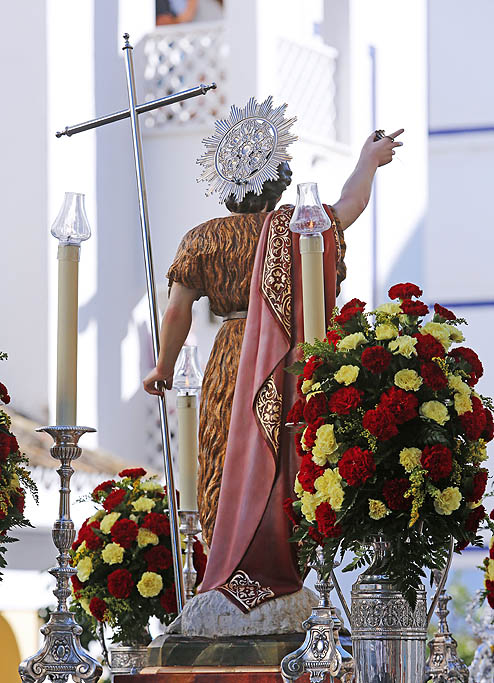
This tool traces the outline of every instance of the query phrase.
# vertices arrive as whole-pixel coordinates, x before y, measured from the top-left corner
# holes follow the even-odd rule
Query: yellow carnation
[[[449,326],[444,325],[443,323],[433,322],[429,322],[420,329],[421,335],[430,334],[438,341],[442,344],[443,348],[447,351],[451,345],[451,341],[448,329]]]
[[[140,548],[144,547],[148,545],[157,545],[159,541],[158,536],[153,532],[148,529],[141,527],[138,532],[137,541],[138,545]]]
[[[140,580],[137,584],[137,588],[139,592],[143,597],[148,598],[154,597],[160,593],[163,587],[163,581],[161,576],[154,572],[144,572]]]
[[[409,391],[418,391],[421,386],[423,381],[422,379],[415,370],[404,369],[397,372],[394,377],[394,381],[395,385],[404,390]]]
[[[141,481],[140,487],[142,490],[149,491],[163,491],[163,487],[162,484],[155,480],[152,479],[144,481]]]
[[[122,562],[125,552],[123,547],[116,543],[110,543],[102,550],[102,558],[104,562],[110,565],[115,564],[119,564]]]
[[[142,496],[132,503],[133,508],[137,512],[148,512],[155,507],[155,500],[151,499],[146,496]]]
[[[488,563],[487,572],[488,579],[491,581],[494,581],[494,561],[493,559],[489,559]]]
[[[90,557],[83,557],[78,563],[76,567],[77,572],[77,576],[81,582],[87,581],[93,570],[92,561]]]
[[[415,347],[417,340],[409,335],[404,335],[400,337],[391,341],[388,346],[389,350],[396,355],[398,354],[402,355],[407,358],[411,358],[412,355],[417,355]]]
[[[310,449],[307,445],[305,440],[305,436],[307,431],[307,426],[303,431],[301,438],[301,445],[303,450],[305,451],[309,451]]]
[[[458,375],[450,374],[448,377],[448,386],[454,391],[461,394],[470,395],[471,393],[471,388],[464,382],[462,380]]]
[[[382,501],[377,500],[373,499],[369,499],[369,516],[374,520],[379,520],[390,514],[390,511]]]
[[[304,490],[300,483],[297,475],[296,479],[295,480],[294,491],[299,498],[303,494]]]
[[[361,332],[356,332],[348,335],[342,339],[337,343],[337,350],[343,352],[356,349],[358,346],[367,342],[365,335]]]
[[[328,462],[335,461],[329,457],[337,451],[338,447],[334,433],[334,426],[331,424],[325,424],[317,429],[315,443],[313,450],[312,449],[313,460],[317,465],[323,466]]]
[[[465,340],[465,338],[462,332],[456,326],[448,324],[444,324],[444,326],[447,330],[452,341],[456,343],[461,342]]]
[[[342,478],[338,470],[329,468],[324,471],[324,473],[314,481],[314,486],[317,492],[321,494],[323,501],[328,501],[333,509],[337,511],[341,510],[344,497],[344,491],[341,484]]]
[[[303,394],[307,394],[311,388],[314,381],[311,379],[305,379],[301,386],[301,390]]]
[[[352,365],[343,365],[334,375],[334,379],[339,383],[347,386],[353,383],[357,378],[359,374],[359,367]]]
[[[90,611],[89,606],[89,600],[83,598],[79,600],[79,602],[84,611],[90,616],[92,617],[93,616]]]
[[[320,493],[312,494],[306,491],[304,491],[301,497],[301,513],[309,522],[313,522],[315,519],[315,511],[318,505],[323,502],[322,497]]]
[[[410,472],[417,467],[421,465],[420,459],[423,452],[419,449],[414,447],[407,447],[403,448],[399,455],[400,463],[404,468],[406,472]]]
[[[457,410],[458,415],[462,415],[466,412],[471,412],[473,409],[472,403],[470,397],[465,393],[458,393],[457,391],[454,395],[454,405],[456,412]]]
[[[109,534],[113,525],[122,514],[117,512],[113,512],[105,515],[100,524],[100,530],[105,534]]]
[[[436,422],[441,425],[444,425],[450,418],[448,411],[445,405],[438,401],[429,401],[422,404],[419,409],[419,413],[424,417],[432,420]]]
[[[434,507],[437,513],[443,515],[449,515],[460,507],[462,497],[461,493],[457,487],[448,487],[437,494],[434,499]]]
[[[491,536],[491,538],[489,544],[489,549],[492,549],[494,546],[494,536]]]
[[[321,389],[321,383],[319,382],[314,382],[311,387],[306,398],[307,403],[310,399],[312,397],[319,393],[323,393]]]
[[[387,303],[381,305],[376,308],[376,312],[378,312],[390,315],[396,315],[401,312],[401,308],[400,304],[391,302]]]
[[[398,336],[398,328],[394,325],[386,323],[376,325],[375,331],[376,339],[381,341],[385,340],[389,340],[394,338]]]
[[[98,510],[93,516],[89,518],[88,523],[89,524],[95,521],[101,520],[105,515],[105,510]]]

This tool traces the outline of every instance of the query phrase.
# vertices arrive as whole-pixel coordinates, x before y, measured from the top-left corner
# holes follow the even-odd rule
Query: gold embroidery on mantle
[[[262,587],[259,582],[251,580],[247,573],[239,569],[226,584],[219,586],[219,590],[230,594],[248,610],[255,607],[269,599],[274,597],[274,592],[268,587]]]
[[[289,229],[289,224],[293,210],[292,205],[285,205],[275,212],[270,224],[266,247],[261,284],[261,291],[290,341],[291,338],[291,233]]]
[[[275,455],[277,454],[279,447],[280,432],[282,409],[282,396],[278,391],[272,375],[270,375],[262,385],[257,394],[254,403],[257,418],[264,431],[270,445]]]

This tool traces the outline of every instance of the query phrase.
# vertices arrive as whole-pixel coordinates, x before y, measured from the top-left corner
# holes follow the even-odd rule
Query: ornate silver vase
[[[424,589],[418,591],[416,607],[413,611],[406,600],[390,578],[388,568],[390,557],[390,543],[380,536],[369,540],[374,553],[373,563],[357,580],[352,588],[351,625],[355,671],[355,683],[423,683],[425,674],[427,621],[426,597]]]
[[[145,645],[117,645],[110,648],[110,667],[112,678],[116,675],[127,674],[137,674],[148,665],[148,647]]]
[[[469,607],[466,618],[467,623],[471,626],[475,636],[480,642],[477,648],[469,670],[471,683],[491,683],[494,679],[494,610],[487,605],[485,605],[478,620],[473,616],[479,604],[480,594],[478,591],[477,598]]]

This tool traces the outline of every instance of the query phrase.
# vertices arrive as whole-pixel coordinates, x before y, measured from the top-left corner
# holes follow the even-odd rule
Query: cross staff
[[[129,33],[123,35],[125,42],[123,49],[125,53],[127,86],[129,103],[129,109],[121,111],[73,126],[66,127],[63,132],[57,132],[56,137],[69,136],[130,117],[132,135],[137,187],[144,258],[154,358],[156,365],[159,354],[159,321],[156,294],[146,190],[142,156],[142,146],[138,116],[142,113],[200,95],[216,88],[216,84],[204,85],[140,105],[136,103],[135,83],[132,53],[133,48],[129,42]],[[158,397],[166,483],[169,506],[171,540],[178,612],[182,611],[185,601],[184,581],[183,577],[177,503],[173,472],[166,403],[166,399],[164,393]]]

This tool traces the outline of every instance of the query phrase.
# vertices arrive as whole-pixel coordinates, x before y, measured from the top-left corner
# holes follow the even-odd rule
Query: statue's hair
[[[266,207],[268,212],[274,209],[278,199],[291,182],[292,170],[287,162],[281,162],[278,167],[278,178],[275,180],[270,180],[265,182],[262,187],[262,192],[259,196],[252,192],[248,192],[241,202],[237,202],[232,194],[227,197],[225,204],[229,211],[233,213],[256,213],[262,211]]]

